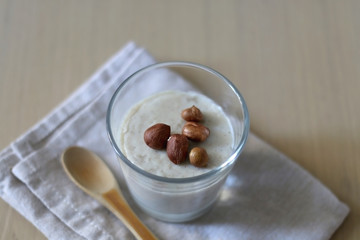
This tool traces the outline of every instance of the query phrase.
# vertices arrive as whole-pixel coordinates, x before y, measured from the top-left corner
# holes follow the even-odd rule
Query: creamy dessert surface
[[[127,114],[121,124],[120,136],[118,136],[121,149],[124,154],[129,160],[142,169],[153,174],[165,177],[174,178],[179,178],[190,177],[202,174],[222,164],[232,154],[233,138],[233,132],[229,121],[221,107],[213,101],[205,96],[198,93],[192,92],[166,91],[154,95],[133,106]],[[192,165],[187,161],[179,165],[172,163],[169,159],[165,150],[155,150],[146,145],[143,138],[145,130],[156,123],[165,123],[171,127],[171,134],[180,133],[186,121],[181,118],[181,114],[182,110],[190,107],[194,105],[202,111],[204,120],[200,122],[210,129],[210,135],[205,142],[190,142],[189,152],[193,146],[199,146],[205,148],[209,157],[209,161],[207,167],[203,168],[199,168]]]

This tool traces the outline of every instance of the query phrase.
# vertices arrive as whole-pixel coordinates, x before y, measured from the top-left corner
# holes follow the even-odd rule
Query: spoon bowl
[[[101,203],[118,217],[134,235],[138,239],[157,239],[151,232],[141,221],[135,214],[129,206],[123,196],[116,180],[114,176],[102,159],[92,152],[82,147],[73,146],[66,149],[61,156],[61,163],[66,173],[69,177],[78,187]]]
[[[64,151],[62,159],[64,169],[68,171],[68,174],[72,181],[77,182],[80,188],[85,191],[85,189],[92,193],[96,193],[100,194],[108,191],[116,185],[116,181],[108,167],[105,164],[98,156],[91,152],[85,149],[78,147],[70,147]]]

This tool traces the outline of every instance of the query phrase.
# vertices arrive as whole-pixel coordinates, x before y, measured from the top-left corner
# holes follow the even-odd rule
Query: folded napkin
[[[66,176],[61,166],[59,156],[64,149],[71,145],[79,145],[92,150],[107,162],[115,174],[127,200],[139,217],[161,239],[312,239],[329,239],[349,212],[348,207],[337,199],[329,190],[302,168],[251,133],[244,151],[228,178],[218,202],[212,210],[198,219],[187,223],[174,224],[161,222],[146,215],[133,202],[126,186],[117,160],[108,140],[105,125],[105,116],[108,103],[117,86],[128,76],[140,68],[155,62],[153,58],[143,49],[138,47],[133,43],[129,43],[116,54],[64,102],[35,126],[0,153],[0,196],[39,229],[48,239],[135,239],[121,222],[97,202],[78,189]]]

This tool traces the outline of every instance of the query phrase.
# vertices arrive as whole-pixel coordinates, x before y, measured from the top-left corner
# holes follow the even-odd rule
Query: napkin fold
[[[321,183],[298,165],[254,135],[250,135],[244,151],[225,183],[224,188],[214,208],[199,219],[186,223],[172,224],[156,220],[143,213],[136,205],[130,196],[115,156],[107,137],[105,119],[107,106],[114,91],[124,79],[139,69],[156,61],[143,49],[130,42],[107,62],[87,81],[51,113],[0,153],[0,196],[33,224],[49,239],[135,239],[119,220],[97,202],[77,188],[66,176],[60,164],[60,154],[69,145],[78,145],[90,149],[104,159],[114,172],[125,197],[139,217],[161,239],[312,239],[329,239],[348,214],[349,208],[341,202]]]

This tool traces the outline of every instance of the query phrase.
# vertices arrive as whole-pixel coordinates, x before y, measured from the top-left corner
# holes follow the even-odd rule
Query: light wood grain
[[[154,1],[126,0],[116,1],[76,0],[51,1],[43,0],[0,0],[0,149],[5,147],[62,101],[109,57],[130,39],[145,47],[159,60],[188,60],[208,65],[220,71],[236,84],[246,99],[250,110],[251,130],[293,159],[321,181],[351,208],[351,213],[331,239],[360,239],[360,74],[360,2],[356,0],[331,1],[319,0],[289,1],[285,0],[263,1],[259,0],[245,1],[203,1]],[[0,205],[0,240],[17,239],[45,239],[38,230],[1,200]]]

